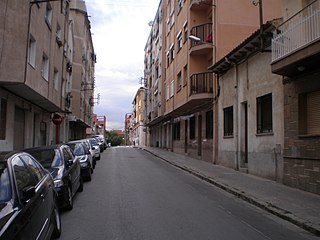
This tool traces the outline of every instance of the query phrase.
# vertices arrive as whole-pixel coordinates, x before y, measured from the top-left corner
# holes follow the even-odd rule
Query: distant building
[[[140,87],[137,91],[137,92],[132,103],[133,107],[133,111],[131,117],[131,124],[132,140],[132,144],[135,146],[146,146],[146,134],[145,121],[146,109],[145,92],[146,90],[142,87]]]
[[[67,64],[70,65],[72,73],[68,87],[68,93],[72,98],[70,105],[69,123],[70,127],[69,134],[69,139],[80,139],[86,137],[86,129],[93,127],[92,117],[93,113],[94,101],[93,95],[94,93],[95,81],[94,74],[96,59],[96,55],[94,51],[91,34],[91,27],[86,8],[85,2],[81,0],[74,0],[70,2],[70,10],[69,25],[68,23],[70,37],[69,42],[73,49],[72,54],[67,60]]]

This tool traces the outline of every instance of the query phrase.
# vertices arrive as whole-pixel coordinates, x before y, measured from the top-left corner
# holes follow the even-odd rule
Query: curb
[[[143,150],[148,152],[156,157],[173,166],[184,171],[193,175],[198,178],[207,182],[225,191],[234,195],[239,198],[264,210],[274,215],[292,223],[301,228],[317,236],[320,236],[320,230],[301,219],[297,217],[290,212],[284,209],[278,207],[268,202],[260,201],[252,196],[250,196],[244,192],[222,183],[218,182],[217,180],[213,179],[208,176],[202,174],[191,168],[185,167],[170,161],[158,155],[147,149],[141,148]]]

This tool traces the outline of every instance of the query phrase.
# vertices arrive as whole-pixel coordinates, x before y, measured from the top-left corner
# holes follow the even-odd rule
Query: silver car
[[[88,138],[89,141],[92,148],[95,153],[95,158],[96,160],[100,160],[100,147],[96,139],[94,138]]]

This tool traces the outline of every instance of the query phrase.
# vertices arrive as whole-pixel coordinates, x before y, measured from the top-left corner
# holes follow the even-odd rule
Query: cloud
[[[132,111],[132,101],[139,87],[139,79],[143,77],[144,61],[144,48],[151,29],[148,23],[154,19],[159,3],[157,1],[143,0],[87,0],[86,4],[89,17],[90,15],[92,37],[95,51],[97,55],[97,62],[95,68],[95,74],[96,84],[95,95],[100,94],[100,104],[94,106],[95,114],[107,116],[107,129],[124,129],[124,115]]]

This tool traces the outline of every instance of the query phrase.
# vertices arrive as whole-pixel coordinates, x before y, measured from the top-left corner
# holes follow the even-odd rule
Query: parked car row
[[[76,193],[83,191],[83,180],[91,181],[93,172],[96,165],[96,161],[101,158],[100,154],[103,144],[99,144],[97,137],[93,137],[86,139],[71,141],[64,144],[58,144],[49,146],[29,148],[20,152],[0,153],[0,239],[43,239],[58,238],[61,232],[60,209],[72,210],[73,206],[73,199]]]

